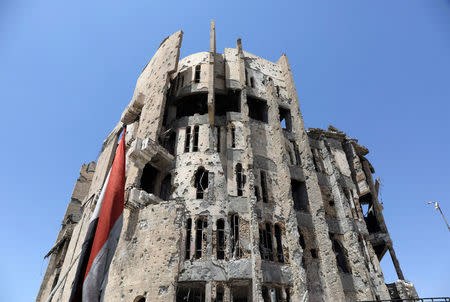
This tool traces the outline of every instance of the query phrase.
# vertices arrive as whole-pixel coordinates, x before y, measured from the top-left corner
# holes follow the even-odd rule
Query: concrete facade
[[[104,142],[101,154],[96,163],[83,166],[64,220],[74,213],[78,216],[71,224],[63,224],[55,245],[49,252],[50,261],[36,301],[46,301],[54,288],[53,301],[68,301],[79,254],[88,223],[114,155],[120,128],[127,125],[126,205],[122,233],[109,273],[104,301],[193,301],[239,302],[250,301],[367,301],[391,298],[380,267],[381,258],[389,251],[400,280],[395,286],[397,295],[416,296],[412,283],[405,282],[382,213],[382,206],[378,201],[378,181],[372,179],[374,170],[367,158],[368,150],[331,125],[327,130],[305,128],[287,55],[282,55],[276,63],[243,51],[240,38],[235,48],[226,48],[222,54],[215,52],[215,23],[211,23],[210,51],[190,55],[180,60],[179,56],[183,32],[179,31],[164,40],[138,79],[133,97],[116,126]]]

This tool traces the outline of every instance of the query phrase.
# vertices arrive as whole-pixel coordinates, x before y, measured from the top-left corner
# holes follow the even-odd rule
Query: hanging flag
[[[101,192],[95,209],[91,218],[87,233],[83,245],[69,302],[94,302],[103,301],[104,292],[107,282],[107,278],[110,264],[117,246],[123,222],[124,193],[125,181],[125,139],[126,129],[124,128],[121,140],[117,149],[112,166]]]

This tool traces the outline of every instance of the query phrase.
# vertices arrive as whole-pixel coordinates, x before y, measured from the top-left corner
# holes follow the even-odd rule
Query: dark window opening
[[[232,302],[249,302],[249,287],[247,286],[232,286],[231,290],[232,294]]]
[[[287,144],[285,144],[285,149],[288,154],[290,162],[291,165],[295,165],[296,163],[294,155],[289,145]]]
[[[160,144],[171,154],[174,155],[175,151],[176,135],[176,133],[170,129],[171,130],[169,130],[165,132],[160,135],[159,140]]]
[[[224,259],[225,253],[225,237],[224,228],[225,228],[223,219],[218,219],[216,223],[217,229],[217,243],[216,247],[217,251],[217,259]]]
[[[280,88],[277,84],[276,89],[277,98],[278,97],[280,97]]]
[[[247,96],[247,102],[249,110],[249,117],[252,119],[260,121],[266,123],[268,123],[268,109],[267,102],[253,97]]]
[[[292,145],[293,145],[295,157],[296,159],[296,163],[297,165],[301,165],[301,160],[299,150],[297,145],[295,141],[291,141]]]
[[[244,176],[242,170],[242,166],[239,162],[236,166],[236,175],[237,191],[237,195],[239,196],[243,196],[243,191],[245,180],[245,174]]]
[[[261,201],[260,190],[259,192],[259,187],[255,185],[254,187],[254,191],[256,199],[257,202]]]
[[[193,146],[193,152],[197,152],[198,150],[199,134],[199,127],[197,124],[194,128]]]
[[[317,259],[318,257],[317,250],[315,249],[311,249],[310,251],[312,258]]]
[[[344,248],[342,246],[336,239],[332,239],[332,244],[333,250],[336,256],[337,265],[339,270],[345,273],[350,273],[350,268],[346,257],[346,253]]]
[[[253,77],[250,77],[250,84],[252,88],[255,88],[255,82]]]
[[[214,301],[219,302],[224,302],[224,290],[223,286],[219,285],[216,288],[216,300]]]
[[[171,194],[171,188],[172,190],[171,183],[171,174],[169,174],[162,180],[160,193],[159,197],[163,200],[169,200],[169,198]]]
[[[290,288],[286,287],[285,290],[286,298],[286,302],[290,302],[291,301],[290,296]]]
[[[226,115],[226,112],[241,112],[241,91],[239,90],[228,90],[227,94],[215,94],[215,115],[217,116],[221,116]]]
[[[262,291],[263,301],[266,302],[271,302],[270,293],[269,295],[269,290],[266,286],[262,286]]]
[[[234,148],[236,147],[235,140],[236,142],[235,128],[233,125],[231,128],[231,147]]]
[[[193,94],[179,98],[175,103],[176,107],[176,119],[183,117],[188,116],[193,116],[196,114],[202,115],[208,113],[207,102],[207,93],[197,93]]]
[[[335,204],[334,200],[330,200],[329,203],[330,206],[335,206]]]
[[[306,246],[303,234],[302,233],[298,227],[299,237],[299,243],[303,250],[305,250]]]
[[[194,82],[196,83],[200,83],[201,71],[201,65],[197,65],[195,68],[195,75]]]
[[[294,209],[298,211],[307,212],[309,212],[309,204],[308,195],[305,182],[301,182],[293,179],[291,179],[291,185],[292,195],[294,202]]]
[[[186,129],[185,141],[184,152],[189,152],[190,150],[190,144],[191,132],[191,128],[189,125]]]
[[[260,253],[263,260],[268,260],[273,261],[274,259],[273,254],[272,233],[272,227],[271,223],[266,223],[266,224],[261,227],[260,227],[259,231],[260,241],[259,248],[260,246]]]
[[[177,289],[176,302],[205,302],[205,285],[201,283],[185,284],[179,283],[177,287]]]
[[[283,263],[284,263],[284,259],[282,241],[282,231],[279,225],[277,224],[275,224],[275,235],[277,247],[277,258],[278,262]]]
[[[292,132],[292,123],[290,110],[286,108],[280,107],[279,108],[279,118],[283,129],[290,132],[291,130]]]
[[[247,87],[249,84],[248,72],[246,68],[245,71],[245,81]]]
[[[147,163],[144,168],[143,171],[140,184],[141,189],[148,193],[150,193],[154,194],[156,189],[156,182],[158,177],[159,171],[155,168],[149,163]]]
[[[216,128],[216,135],[217,139],[216,144],[216,151],[219,152],[220,152],[221,148],[220,150],[221,144],[221,129],[218,125]]]
[[[197,221],[196,228],[196,232],[195,251],[195,257],[196,259],[200,259],[202,257],[203,243],[204,239],[203,237],[204,233],[204,229],[206,229],[207,225],[206,219],[204,220],[203,218],[199,218]]]
[[[197,190],[196,193],[196,198],[199,199],[203,199],[205,190],[208,188],[208,171],[206,170],[202,167],[200,167],[197,171],[195,175],[195,186]]]
[[[231,234],[230,238],[231,242],[231,249],[232,257],[238,259],[242,256],[241,253],[240,245],[239,240],[239,215],[234,213],[231,217],[230,222]]]
[[[283,302],[282,293],[282,289],[279,287],[275,287],[275,302]]]
[[[190,259],[191,241],[191,237],[192,219],[190,218],[188,218],[186,224],[186,233],[185,252],[185,259],[188,260]]]
[[[262,170],[260,172],[261,189],[262,193],[262,198],[264,203],[268,203],[268,196],[267,185],[266,172]]]

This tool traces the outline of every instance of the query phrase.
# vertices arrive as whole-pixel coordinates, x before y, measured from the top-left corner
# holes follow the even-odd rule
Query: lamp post
[[[427,204],[434,204],[435,209],[440,211],[438,212],[440,212],[449,231],[450,231],[450,227],[440,207],[438,203],[439,202],[428,201]]]

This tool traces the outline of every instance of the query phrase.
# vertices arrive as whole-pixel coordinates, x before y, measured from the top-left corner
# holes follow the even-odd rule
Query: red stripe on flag
[[[121,140],[117,149],[113,164],[111,169],[111,173],[108,181],[102,206],[94,239],[87,267],[84,278],[85,279],[91,268],[93,262],[99,252],[109,237],[110,232],[118,218],[120,217],[123,211],[124,203],[125,171],[125,136],[126,130],[124,130]]]

